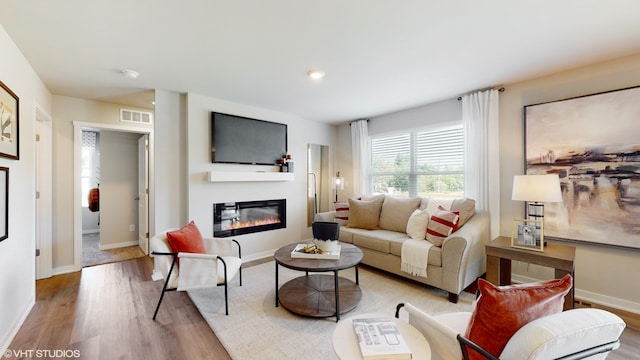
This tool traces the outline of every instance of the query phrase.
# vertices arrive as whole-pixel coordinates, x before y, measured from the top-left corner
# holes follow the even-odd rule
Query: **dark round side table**
[[[292,258],[291,253],[298,243],[283,246],[274,253],[275,263],[275,304],[277,308],[280,304],[286,309],[297,314],[313,317],[325,317],[336,316],[336,322],[340,320],[340,315],[354,309],[359,303],[362,296],[359,284],[358,265],[363,257],[362,251],[357,247],[351,244],[341,243],[340,259],[320,259]],[[304,271],[305,275],[293,279],[279,287],[279,265],[290,269]],[[338,271],[355,267],[355,282],[351,280],[338,276]],[[308,273],[333,272],[333,275]]]

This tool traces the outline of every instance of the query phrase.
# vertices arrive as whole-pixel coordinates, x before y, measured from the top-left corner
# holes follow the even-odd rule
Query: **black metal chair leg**
[[[158,302],[153,316],[153,320],[155,320],[160,307],[162,301],[165,293],[165,289],[163,287],[160,298]]]
[[[228,280],[227,271],[227,266],[225,261],[219,256],[218,257],[218,261],[220,261],[223,265],[224,281],[223,286],[224,284],[225,302],[225,314],[227,315],[229,314],[228,307],[228,283],[227,278]]]
[[[241,260],[242,256],[242,253],[240,244],[237,240],[233,239],[232,240],[238,247],[238,256]],[[242,266],[240,266],[239,271],[239,278],[240,286],[242,286]]]
[[[340,315],[339,294],[339,284],[338,271],[334,271],[334,287],[335,293],[336,313],[336,321],[337,323],[340,319]]]
[[[170,278],[173,270],[176,263],[177,258],[177,254],[173,254],[155,253],[157,255],[172,255],[173,257],[172,263],[169,270],[164,283],[160,298],[154,313],[153,320],[155,320],[160,307],[160,305],[167,290]]]
[[[227,316],[229,314],[228,305],[228,300],[227,285],[226,278],[225,281],[224,285],[225,299],[225,312]]]

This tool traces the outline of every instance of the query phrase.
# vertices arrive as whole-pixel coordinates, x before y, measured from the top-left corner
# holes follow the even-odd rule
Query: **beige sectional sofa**
[[[457,199],[453,200],[421,198],[404,198],[389,196],[378,196],[359,200],[349,199],[348,221],[342,221],[340,232],[340,241],[353,244],[361,248],[364,254],[363,263],[367,265],[423,283],[447,291],[451,302],[457,302],[460,293],[486,271],[485,245],[489,240],[489,217],[487,212],[475,210],[475,201],[470,199]],[[415,276],[401,270],[401,254],[403,243],[411,238],[407,233],[407,224],[417,208],[430,213],[439,204],[444,204],[447,210],[460,212],[459,228],[444,239],[442,246],[431,246],[428,250],[427,277]],[[316,214],[316,221],[340,221],[335,218],[336,211]],[[410,223],[416,224],[413,218]]]

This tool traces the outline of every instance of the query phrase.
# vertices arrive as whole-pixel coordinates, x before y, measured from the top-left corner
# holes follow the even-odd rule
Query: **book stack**
[[[412,355],[409,348],[392,318],[362,318],[352,320],[363,359],[412,359]]]

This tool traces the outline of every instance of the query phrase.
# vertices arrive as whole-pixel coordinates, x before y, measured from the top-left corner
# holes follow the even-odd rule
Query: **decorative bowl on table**
[[[314,239],[313,241],[317,248],[323,252],[331,252],[337,249],[338,247],[338,241],[336,240],[326,240]]]

